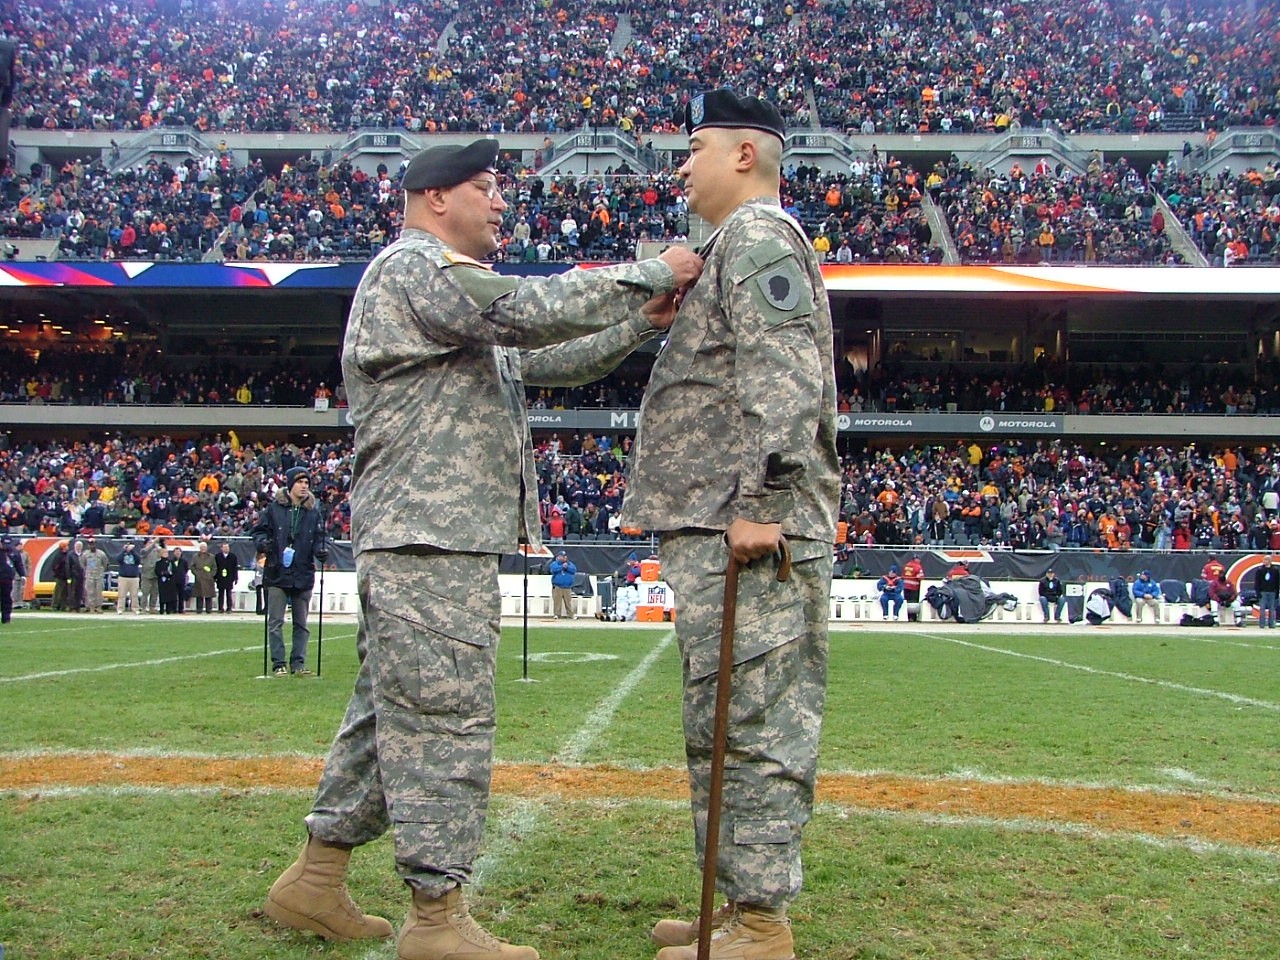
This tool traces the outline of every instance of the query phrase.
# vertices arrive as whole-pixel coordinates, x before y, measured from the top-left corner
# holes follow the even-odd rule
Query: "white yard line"
[[[1057,822],[1033,818],[1002,818],[978,815],[959,815],[912,811],[889,811],[820,803],[817,812],[832,814],[842,819],[869,818],[916,823],[933,826],[969,828],[974,826],[1023,833],[1067,835],[1092,840],[1133,842],[1165,850],[1187,850],[1197,853],[1221,853],[1273,863],[1280,863],[1280,854],[1259,848],[1204,840],[1196,837],[1164,837],[1136,831],[1110,831],[1081,824]]]
[[[981,815],[949,814],[924,811],[890,810],[823,802],[815,807],[815,823],[821,818],[836,820],[873,819],[946,828],[980,828],[1021,833],[1070,836],[1092,841],[1134,843],[1164,850],[1185,850],[1200,854],[1213,853],[1280,864],[1280,853],[1255,847],[1211,841],[1192,836],[1175,837],[1159,836],[1137,831],[1103,829],[1080,824],[1025,817],[1004,818]],[[485,862],[489,873],[501,865],[501,856],[517,849],[521,840],[537,831],[547,813],[546,802],[521,799],[498,824],[512,831],[510,835],[500,832],[477,864],[473,879],[478,889],[482,882],[481,861]],[[87,787],[43,787],[23,794],[38,795],[43,800],[89,797],[137,797],[218,796],[226,791],[221,787],[196,787],[91,786]],[[668,809],[687,811],[687,801],[635,798],[626,802],[654,805]],[[238,795],[259,795],[277,793],[311,793],[311,789],[248,788],[235,790]],[[618,806],[617,799],[583,799],[580,803],[611,809]],[[371,959],[391,955],[376,949],[364,956]]]
[[[552,759],[566,765],[579,765],[611,724],[620,706],[636,687],[648,674],[656,661],[667,649],[674,639],[674,632],[667,634],[621,682],[615,689],[588,714],[581,728],[569,738]]]
[[[1140,795],[1146,794],[1171,797],[1208,796],[1232,802],[1280,803],[1280,793],[1248,792],[1230,784],[1212,782],[1189,771],[1167,768],[1159,770],[1171,783],[1140,783],[1099,780],[1075,780],[1047,777],[993,775],[974,768],[954,769],[943,774],[904,773],[889,769],[836,769],[822,768],[819,772],[819,783],[826,777],[844,777],[866,780],[892,778],[928,784],[969,783],[997,786],[1028,786],[1067,790],[1108,790]]]
[[[579,729],[568,738],[555,754],[554,761],[567,765],[580,765],[586,755],[608,728],[624,700],[645,678],[660,655],[668,649],[674,640],[674,631],[668,631],[634,669],[587,715]],[[539,830],[547,815],[547,802],[539,800],[520,800],[510,804],[487,832],[490,838],[485,850],[475,861],[472,880],[478,890],[482,889],[486,878],[512,859],[520,844]]]
[[[1239,705],[1252,706],[1267,710],[1280,712],[1280,703],[1273,702],[1217,690],[1190,686],[1156,678],[1145,677],[1120,671],[1110,671],[1058,659],[962,640],[958,638],[933,634],[918,634],[923,637],[1002,655],[1039,662],[1062,668],[1139,683],[1151,685],[1180,692],[1220,699]]]

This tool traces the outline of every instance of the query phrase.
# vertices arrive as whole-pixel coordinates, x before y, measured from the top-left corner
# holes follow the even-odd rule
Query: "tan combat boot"
[[[696,943],[699,930],[700,917],[696,917],[691,921],[676,919],[664,919],[657,922],[650,933],[651,940],[660,947],[675,946],[685,946]],[[711,928],[713,932],[723,926],[733,911],[734,903],[727,902],[715,910],[712,915]]]
[[[269,892],[264,909],[267,915],[283,926],[316,933],[326,939],[340,941],[391,937],[394,931],[391,924],[383,918],[364,915],[349,897],[344,885],[351,851],[310,837],[298,858],[275,882]]]
[[[709,951],[709,960],[795,960],[791,931],[785,908],[770,908],[739,904],[735,905],[731,915],[712,936]],[[697,944],[664,947],[657,955],[657,960],[697,960]]]
[[[399,934],[397,943],[399,960],[539,960],[539,953],[531,947],[513,945],[490,934],[473,919],[460,889],[455,888],[442,897],[432,898],[418,891],[413,892],[413,905]]]

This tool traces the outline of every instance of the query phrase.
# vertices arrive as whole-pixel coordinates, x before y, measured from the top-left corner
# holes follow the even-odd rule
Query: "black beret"
[[[697,95],[686,105],[685,122],[687,134],[692,135],[696,130],[709,127],[720,128],[744,128],[760,130],[785,140],[785,127],[781,115],[771,103],[755,97],[740,97],[731,90],[722,88]]]
[[[427,148],[415,155],[406,168],[402,178],[402,188],[407,191],[418,191],[435,188],[445,188],[457,185],[482,172],[494,168],[499,148],[498,141],[486,137],[466,145],[440,145]]]

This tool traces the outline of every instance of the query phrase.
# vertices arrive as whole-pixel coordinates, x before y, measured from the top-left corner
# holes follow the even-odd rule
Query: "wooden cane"
[[[739,564],[731,552],[726,572],[713,730],[713,745],[710,775],[697,953],[697,960],[709,960],[712,918],[714,905],[725,762],[727,750],[728,720],[739,573]],[[789,579],[791,567],[791,553],[785,538],[780,538],[779,545],[781,556],[777,578],[780,583]]]

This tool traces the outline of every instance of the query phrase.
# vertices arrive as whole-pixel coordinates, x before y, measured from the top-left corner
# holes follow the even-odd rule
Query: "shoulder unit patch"
[[[802,292],[795,269],[788,262],[764,271],[754,278],[766,303],[775,309],[783,312],[793,310],[799,302]]]

